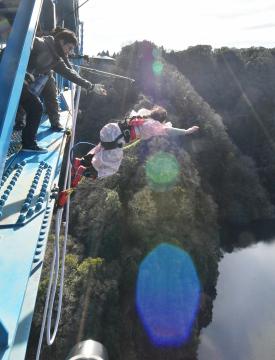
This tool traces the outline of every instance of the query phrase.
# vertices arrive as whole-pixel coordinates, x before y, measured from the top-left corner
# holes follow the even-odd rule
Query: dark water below
[[[236,250],[232,253],[226,253],[219,264],[219,276],[217,286],[217,296],[214,302],[212,321],[207,328],[202,329],[200,339],[201,342],[198,351],[198,360],[271,360],[275,359],[275,238],[267,243],[261,242],[240,250]]]

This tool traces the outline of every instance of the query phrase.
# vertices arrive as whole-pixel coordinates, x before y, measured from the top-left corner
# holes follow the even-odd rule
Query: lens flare
[[[137,310],[146,332],[153,344],[162,347],[175,347],[180,346],[187,341],[192,331],[192,327],[197,313],[200,297],[200,283],[194,266],[191,258],[186,252],[175,246],[163,243],[153,250],[143,261],[140,266],[138,275],[136,293],[136,304]]]
[[[146,165],[146,175],[148,183],[151,188],[156,191],[166,191],[173,187],[177,181],[180,172],[180,168],[177,160],[174,155],[160,151],[155,154],[148,159]]]
[[[152,50],[152,54],[155,59],[159,59],[162,55],[162,50],[157,48],[155,48]]]
[[[153,72],[156,76],[160,76],[163,70],[163,66],[162,62],[161,62],[157,60],[155,61],[154,61],[152,66]]]

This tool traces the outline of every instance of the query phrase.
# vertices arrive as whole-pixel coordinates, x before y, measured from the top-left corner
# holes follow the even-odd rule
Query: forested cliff
[[[124,118],[131,109],[152,108],[155,103],[164,106],[168,112],[168,118],[176,127],[187,128],[193,125],[199,125],[199,132],[183,138],[160,137],[141,142],[125,150],[123,162],[119,172],[112,177],[95,181],[88,180],[80,186],[72,200],[71,209],[69,253],[67,257],[65,290],[62,320],[56,343],[51,349],[44,349],[42,359],[63,359],[77,341],[91,338],[100,341],[107,347],[111,360],[133,360],[196,359],[196,354],[200,329],[211,321],[213,303],[218,273],[218,262],[221,256],[220,247],[220,229],[224,226],[244,225],[256,220],[273,218],[275,195],[272,180],[275,174],[274,151],[275,114],[274,85],[275,76],[274,51],[262,48],[254,48],[242,50],[224,48],[213,51],[210,46],[198,46],[179,52],[168,53],[145,40],[125,47],[116,56],[116,65],[112,72],[133,77],[137,81],[133,84],[117,79],[101,79],[87,72],[83,74],[94,82],[103,82],[108,92],[108,97],[82,96],[80,106],[77,134],[78,140],[98,142],[100,128],[108,122]],[[160,243],[174,244],[189,253],[197,270],[202,290],[198,315],[188,342],[177,348],[160,349],[153,345],[147,337],[136,311],[135,296],[137,275],[140,263]],[[48,272],[44,270],[44,279],[41,284],[29,349],[29,358],[32,359],[41,321]],[[50,256],[49,251],[45,267],[47,271]],[[161,167],[154,166],[161,161]]]

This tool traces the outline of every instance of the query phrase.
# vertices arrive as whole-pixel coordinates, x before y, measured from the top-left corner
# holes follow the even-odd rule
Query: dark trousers
[[[81,165],[85,166],[86,168],[85,172],[82,174],[87,177],[97,178],[98,174],[96,169],[93,167],[92,163],[92,159],[94,155],[92,154],[86,154],[81,160]]]
[[[53,124],[58,121],[59,121],[59,106],[57,98],[57,91],[55,79],[53,75],[54,74],[51,74],[41,93],[41,96],[43,100],[45,107],[46,112],[47,112],[51,124]]]
[[[26,125],[22,131],[22,146],[33,146],[36,142],[36,136],[37,132],[40,122],[43,110],[42,104],[39,98],[29,92],[26,85],[23,85],[20,101],[20,105],[22,106],[26,113]]]

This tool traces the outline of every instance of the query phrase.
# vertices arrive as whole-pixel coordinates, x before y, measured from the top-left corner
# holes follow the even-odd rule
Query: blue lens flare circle
[[[190,336],[199,306],[201,289],[197,273],[192,260],[188,254],[183,250],[175,246],[164,243],[160,245],[147,255],[140,265],[137,282],[136,293],[136,305],[139,316],[146,332],[153,344],[160,347],[176,347],[180,346],[186,342]]]

